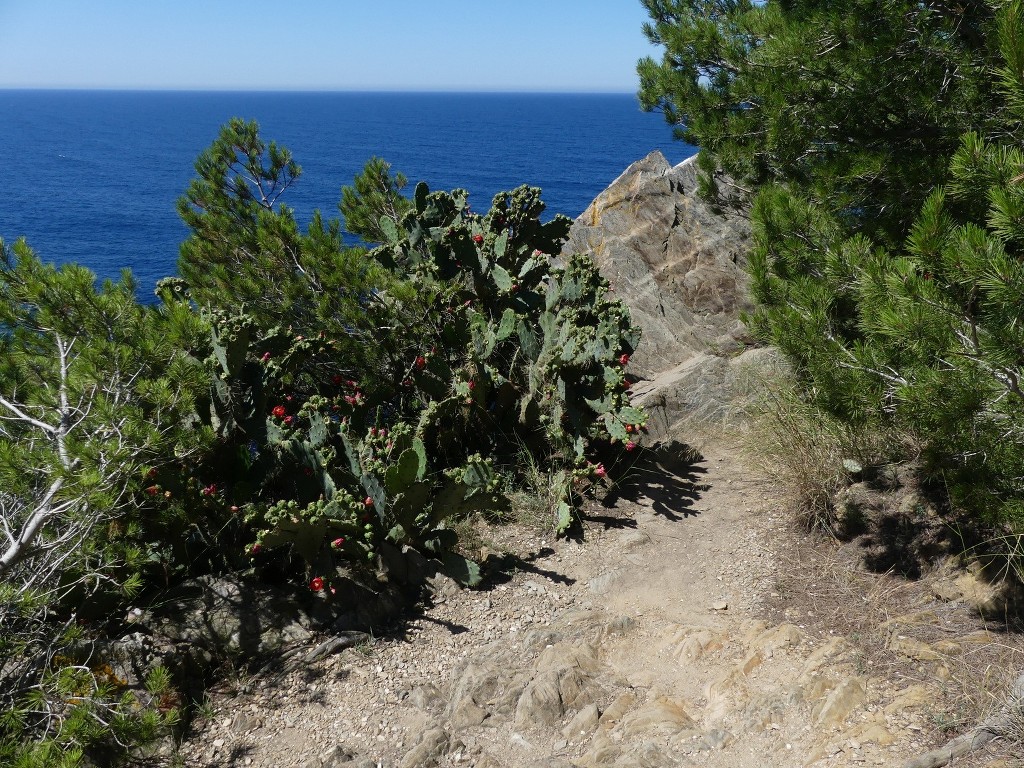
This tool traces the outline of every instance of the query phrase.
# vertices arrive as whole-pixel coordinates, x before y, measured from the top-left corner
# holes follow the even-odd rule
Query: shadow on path
[[[602,501],[603,507],[612,508],[621,500],[640,503],[645,499],[651,500],[654,513],[675,521],[700,514],[692,507],[702,492],[708,489],[707,483],[698,482],[708,471],[702,455],[691,446],[675,441],[665,444],[658,444],[649,448],[642,447],[637,450],[632,464],[628,464],[625,459],[620,459],[611,470],[618,481]],[[616,523],[619,528],[629,524],[621,519]],[[587,518],[600,522],[599,518]]]
[[[557,554],[552,547],[544,547],[534,552],[521,556],[509,553],[498,557],[490,557],[485,564],[486,575],[482,586],[487,589],[492,589],[497,585],[510,581],[514,573],[518,571],[530,573],[556,583],[571,585],[575,583],[575,579],[558,572],[540,567],[534,563]]]

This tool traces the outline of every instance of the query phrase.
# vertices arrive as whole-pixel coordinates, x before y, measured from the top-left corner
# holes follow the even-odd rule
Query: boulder
[[[757,392],[761,380],[777,376],[787,366],[780,352],[773,347],[746,349],[732,356],[721,356],[710,353],[698,352],[679,363],[634,385],[632,401],[646,409],[650,416],[648,423],[650,438],[665,442],[677,438],[690,439],[694,430],[713,429],[735,416],[742,417],[744,399]]]
[[[265,585],[240,576],[204,576],[186,582],[164,596],[158,605],[140,617],[139,623],[155,634],[179,642],[246,657],[254,657],[281,650],[287,646],[308,641],[313,636],[307,628],[311,623],[308,612],[296,597],[280,589]]]
[[[203,576],[185,582],[162,596],[158,604],[137,616],[137,624],[158,637],[208,650],[219,656],[224,655],[247,659],[268,656],[311,641],[316,630],[343,634],[356,630],[368,630],[387,622],[400,612],[404,604],[403,597],[393,585],[369,585],[340,572],[331,580],[337,594],[330,596],[268,585],[242,575]]]
[[[629,365],[629,372],[642,380],[634,386],[635,400],[652,414],[648,425],[655,440],[692,439],[693,433],[707,427],[714,432],[734,409],[733,402],[750,389],[750,380],[768,376],[781,362],[775,350],[749,349],[750,341],[740,314],[752,308],[747,258],[751,243],[750,224],[744,212],[718,209],[698,196],[698,172],[694,157],[674,167],[657,151],[635,163],[598,196],[574,224],[562,254],[589,253],[642,332],[641,342]]]
[[[693,157],[672,168],[662,154],[656,151],[632,165],[588,206],[587,210],[575,221],[562,254],[589,253],[620,299],[629,307],[634,322],[642,328],[644,338],[630,365],[630,372],[646,378],[671,368],[699,353],[728,355],[742,348],[745,335],[739,314],[750,307],[749,278],[745,270],[750,243],[750,225],[744,214],[718,211],[697,196],[697,168]]]

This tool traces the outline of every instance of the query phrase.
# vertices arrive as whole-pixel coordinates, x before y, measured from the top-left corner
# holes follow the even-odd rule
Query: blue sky
[[[168,88],[199,89],[636,91],[636,59],[659,52],[645,40],[640,28],[648,16],[638,0],[297,0],[290,2],[257,0],[0,0],[0,88]]]

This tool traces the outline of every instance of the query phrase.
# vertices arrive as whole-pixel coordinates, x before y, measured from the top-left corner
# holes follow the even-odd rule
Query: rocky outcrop
[[[157,607],[144,613],[138,622],[156,635],[218,652],[252,657],[278,651],[287,646],[311,640],[312,634],[307,628],[311,623],[309,614],[294,596],[240,577],[219,577],[205,576],[185,583],[166,596]]]
[[[575,222],[563,254],[589,253],[642,330],[642,341],[628,369],[643,380],[634,390],[637,402],[652,412],[652,437],[690,439],[693,426],[719,425],[744,379],[778,360],[772,351],[747,350],[749,340],[739,316],[751,307],[746,263],[750,244],[750,224],[742,213],[716,210],[697,195],[697,167],[693,157],[672,168],[658,151],[633,164],[601,194]]]
[[[750,238],[749,221],[737,213],[716,211],[697,196],[697,169],[693,157],[672,168],[658,150],[631,166],[590,204],[574,225],[562,254],[589,253],[629,309],[635,323],[643,329],[643,341],[632,360],[631,371],[645,378],[671,368],[699,353],[727,355],[742,349],[745,334],[738,315],[749,306],[749,279],[745,270]]]
[[[679,439],[692,442],[694,434],[706,429],[712,432],[735,415],[742,417],[744,400],[749,393],[757,391],[759,380],[776,376],[786,365],[780,353],[773,347],[744,349],[731,357],[699,352],[674,366],[634,385],[632,402],[644,407],[650,415],[648,426],[652,437],[658,440]]]

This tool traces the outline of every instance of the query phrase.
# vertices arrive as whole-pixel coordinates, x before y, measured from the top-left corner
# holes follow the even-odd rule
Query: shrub
[[[171,460],[198,451],[208,435],[182,426],[206,380],[203,370],[192,363],[182,349],[197,330],[189,313],[166,312],[137,304],[130,278],[96,287],[94,276],[85,268],[44,266],[21,240],[11,250],[0,243],[0,346],[0,518],[3,522],[0,559],[0,757],[20,765],[76,765],[84,754],[126,753],[135,742],[149,737],[170,719],[96,668],[103,662],[81,652],[79,621],[106,617],[124,608],[124,600],[141,587],[161,526],[141,512],[147,473]]]
[[[308,237],[297,234],[291,213],[264,190],[284,190],[299,174],[287,151],[262,143],[255,125],[233,121],[196,166],[200,174],[180,207],[193,232],[182,251],[182,283],[165,283],[165,291],[201,306],[213,332],[204,360],[213,382],[208,415],[196,414],[218,437],[218,450],[183,472],[202,504],[232,511],[257,533],[245,549],[259,564],[297,556],[304,580],[323,579],[343,567],[371,563],[381,554],[410,547],[438,561],[467,583],[477,580],[475,565],[456,555],[451,520],[476,509],[505,507],[496,473],[521,474],[516,462],[522,445],[551,467],[559,494],[556,526],[562,532],[572,523],[580,492],[599,480],[586,456],[593,441],[630,442],[644,424],[644,412],[630,406],[624,369],[639,337],[622,305],[608,297],[607,285],[589,259],[577,256],[561,267],[554,264],[570,223],[564,216],[543,223],[540,190],[524,187],[496,196],[487,214],[472,213],[465,190],[433,194],[421,183],[410,202],[399,195],[405,179],[390,176],[386,162],[373,159],[340,204],[352,229],[379,244],[371,251],[341,245],[339,224],[315,218]],[[284,282],[268,302],[255,287],[269,274]],[[225,266],[205,273],[198,268],[203,258]]]

